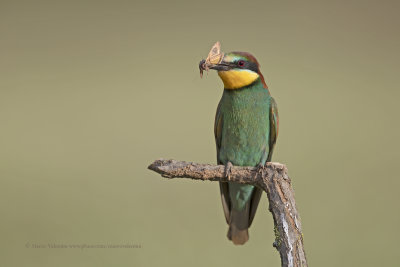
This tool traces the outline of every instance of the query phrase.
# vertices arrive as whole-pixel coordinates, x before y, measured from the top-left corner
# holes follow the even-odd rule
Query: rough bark
[[[229,181],[234,182],[254,185],[263,189],[267,194],[269,202],[269,209],[273,216],[274,223],[275,241],[273,245],[280,253],[282,267],[293,267],[308,266],[303,245],[303,238],[300,218],[296,208],[294,193],[286,166],[282,164],[272,162],[267,164],[264,170],[260,171],[254,167],[247,167],[233,166],[231,170]],[[200,164],[196,163],[180,161],[159,159],[147,167],[167,178],[189,178],[197,180],[220,181],[228,182],[225,172],[225,166],[221,165]]]

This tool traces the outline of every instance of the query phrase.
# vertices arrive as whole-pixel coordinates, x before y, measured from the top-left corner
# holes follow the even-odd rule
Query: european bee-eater
[[[218,164],[225,164],[228,173],[231,165],[243,166],[255,166],[262,168],[270,161],[278,134],[278,115],[277,106],[268,89],[260,70],[260,66],[255,57],[246,52],[232,52],[220,55],[222,57],[215,62],[203,59],[200,63],[200,70],[216,69],[224,85],[223,93],[216,112],[214,128]],[[250,185],[246,185],[230,182],[220,182],[220,191],[225,218],[229,226],[227,237],[236,245],[243,244],[249,239],[248,230],[254,218],[261,195],[262,189]]]

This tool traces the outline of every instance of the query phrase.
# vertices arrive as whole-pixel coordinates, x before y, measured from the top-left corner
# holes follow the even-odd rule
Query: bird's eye
[[[238,61],[238,66],[241,67],[243,67],[245,65],[245,61],[241,60]]]

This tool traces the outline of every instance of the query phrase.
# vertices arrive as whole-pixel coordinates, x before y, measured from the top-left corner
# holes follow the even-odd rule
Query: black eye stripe
[[[255,72],[259,72],[259,69],[257,64],[253,62],[249,61],[239,60],[236,63],[236,65],[243,69],[246,69],[251,70]]]
[[[253,71],[255,72],[259,72],[259,69],[257,64],[253,62],[248,62],[248,66],[247,67],[248,69]]]

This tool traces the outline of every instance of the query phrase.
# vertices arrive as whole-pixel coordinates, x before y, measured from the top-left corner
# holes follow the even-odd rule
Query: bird
[[[266,162],[270,162],[277,138],[279,127],[279,119],[277,105],[270,93],[269,89],[260,70],[260,65],[255,57],[247,52],[230,52],[225,54],[220,53],[220,58],[216,60],[201,60],[199,66],[201,71],[211,69],[216,70],[224,86],[222,96],[218,105],[215,117],[214,128],[218,164],[225,165],[226,174],[229,182],[220,182],[220,192],[225,219],[229,226],[227,237],[236,245],[242,245],[248,241],[249,237],[248,229],[252,224],[263,189],[251,185],[241,184],[229,181],[232,166],[255,166],[260,171],[264,170]]]

